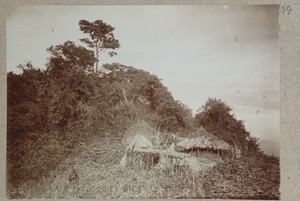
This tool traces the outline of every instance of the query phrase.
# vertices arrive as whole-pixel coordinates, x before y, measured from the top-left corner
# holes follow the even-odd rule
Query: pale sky
[[[194,114],[209,97],[220,98],[232,107],[238,118],[245,121],[246,128],[254,136],[279,142],[279,68],[279,6],[193,6],[75,6],[23,6],[16,9],[7,20],[7,71],[21,72],[15,67],[27,60],[32,62],[34,66],[43,68],[49,56],[45,49],[53,45],[57,45],[69,40],[84,45],[79,42],[79,38],[87,37],[79,29],[78,23],[82,18],[91,21],[100,19],[116,28],[114,32],[115,36],[120,42],[121,48],[117,50],[118,55],[111,58],[105,54],[100,58],[100,62],[105,63],[115,62],[145,70],[158,76],[172,93],[175,99],[179,100],[192,109]]]

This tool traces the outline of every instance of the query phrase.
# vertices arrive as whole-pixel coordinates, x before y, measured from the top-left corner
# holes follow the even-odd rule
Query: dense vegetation
[[[259,145],[259,139],[250,135],[250,134],[246,129],[242,120],[237,120],[235,116],[232,112],[232,108],[223,102],[219,99],[214,98],[209,98],[205,105],[201,107],[201,108],[198,112],[195,117],[195,123],[204,127],[208,131],[222,139],[228,143],[232,146],[235,152],[240,152],[244,155],[261,153]]]
[[[110,64],[103,64],[100,69],[98,65],[100,53],[110,49],[114,50],[120,47],[119,41],[115,39],[112,33],[114,28],[100,20],[90,23],[82,19],[79,24],[82,31],[89,34],[90,38],[81,39],[93,50],[89,50],[70,41],[55,46],[51,46],[47,50],[50,54],[45,70],[38,69],[29,62],[18,67],[22,69],[22,74],[15,74],[11,71],[7,75],[8,98],[7,131],[7,139],[8,183],[12,189],[18,188],[28,181],[38,181],[48,177],[69,156],[74,152],[75,147],[91,142],[95,137],[99,140],[103,136],[121,137],[124,132],[135,123],[142,120],[148,123],[162,133],[176,133],[182,136],[188,135],[199,127],[203,127],[207,130],[230,144],[233,148],[233,153],[239,149],[244,156],[261,154],[257,138],[252,137],[246,130],[242,121],[236,119],[229,106],[220,100],[210,98],[194,118],[190,109],[182,103],[174,99],[168,89],[163,85],[158,77],[142,70],[116,63]],[[115,56],[116,52],[109,52],[110,56]],[[15,193],[13,196],[18,197]]]

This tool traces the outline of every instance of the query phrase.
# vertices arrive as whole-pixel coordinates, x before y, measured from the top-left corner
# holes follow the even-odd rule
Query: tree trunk
[[[97,57],[96,66],[96,73],[98,73],[98,69],[99,57],[99,52],[97,48],[96,50],[96,59]]]
[[[98,44],[98,41],[95,41],[94,44],[94,48],[96,52],[95,51],[95,56],[97,60],[96,61],[96,66],[95,73],[97,74],[98,73],[98,69],[99,57],[99,48],[101,44]]]

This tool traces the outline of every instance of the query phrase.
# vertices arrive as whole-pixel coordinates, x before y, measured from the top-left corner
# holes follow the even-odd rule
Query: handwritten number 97
[[[281,8],[281,12],[282,14],[286,14],[289,15],[291,13],[292,9],[290,6],[285,6],[284,4]]]

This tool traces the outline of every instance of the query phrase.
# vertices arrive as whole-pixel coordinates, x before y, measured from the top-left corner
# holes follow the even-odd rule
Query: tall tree
[[[98,71],[99,56],[103,53],[108,49],[110,49],[115,50],[115,49],[120,47],[119,41],[118,40],[114,38],[114,34],[111,32],[113,32],[115,28],[110,25],[105,23],[101,20],[97,20],[93,22],[90,22],[86,20],[80,20],[79,22],[80,30],[89,35],[91,37],[89,38],[83,38],[79,40],[85,43],[89,46],[89,47],[94,49],[95,51],[95,56],[97,59],[95,69],[97,73]],[[109,56],[113,56],[117,54],[117,53],[113,51],[109,51]]]

